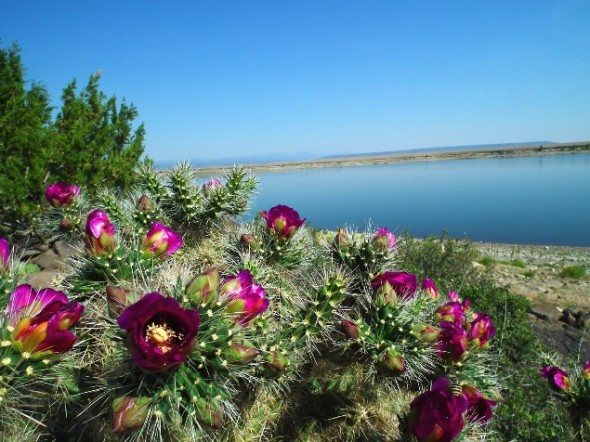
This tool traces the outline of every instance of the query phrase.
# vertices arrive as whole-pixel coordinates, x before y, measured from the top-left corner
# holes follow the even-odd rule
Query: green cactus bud
[[[404,357],[400,353],[393,349],[389,348],[378,362],[378,367],[380,371],[386,375],[391,376],[399,376],[403,374],[407,369],[406,363]]]
[[[197,419],[202,423],[214,429],[218,430],[222,429],[223,425],[222,414],[218,407],[211,402],[207,402],[207,400],[201,397],[194,397],[193,399],[194,407]]]
[[[113,400],[112,409],[114,414],[113,419],[113,431],[116,433],[121,433],[135,430],[141,428],[147,417],[151,400],[147,397],[137,397],[123,396]]]
[[[223,359],[227,361],[231,365],[246,365],[253,361],[260,353],[255,347],[242,343],[240,344],[236,343],[232,343],[231,345],[223,350],[221,355]]]
[[[432,344],[437,341],[440,335],[441,331],[440,329],[431,325],[427,324],[421,324],[413,327],[413,331],[418,334],[419,338],[424,342]]]
[[[204,304],[210,302],[214,302],[217,298],[217,293],[216,291],[219,285],[219,278],[220,280],[219,272],[216,268],[212,268],[194,277],[187,285],[185,289],[185,292],[190,301],[195,305]]]
[[[262,373],[265,377],[272,378],[276,378],[280,377],[285,370],[288,365],[288,362],[285,356],[280,352],[275,350],[267,353],[263,356]]]
[[[376,298],[378,305],[395,305],[397,302],[397,295],[393,287],[387,282],[386,282],[377,289],[376,294]]]

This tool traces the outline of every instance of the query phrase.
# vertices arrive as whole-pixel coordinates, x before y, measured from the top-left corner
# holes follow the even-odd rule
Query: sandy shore
[[[474,150],[448,151],[425,152],[353,157],[331,158],[308,161],[249,164],[245,166],[254,173],[264,173],[298,169],[348,167],[377,165],[414,162],[496,158],[506,158],[540,156],[585,153],[590,153],[590,142],[578,142],[576,143],[564,143],[547,146],[521,147],[509,147]],[[222,175],[228,167],[213,166],[209,167],[198,168],[197,174],[203,176],[211,176]]]

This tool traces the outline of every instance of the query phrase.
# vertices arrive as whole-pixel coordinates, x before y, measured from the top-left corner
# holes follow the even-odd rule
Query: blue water
[[[260,174],[259,194],[254,197],[246,219],[277,204],[285,204],[295,208],[313,227],[331,229],[346,225],[362,231],[369,222],[375,228],[384,226],[397,233],[407,228],[414,236],[422,237],[447,231],[451,236],[468,238],[475,241],[535,244],[590,246],[590,154],[572,155],[500,159],[463,160],[411,163],[375,166],[299,170],[286,172]]]

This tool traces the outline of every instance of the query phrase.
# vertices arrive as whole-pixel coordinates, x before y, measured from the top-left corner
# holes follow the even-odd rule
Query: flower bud
[[[227,361],[231,365],[238,365],[243,366],[247,365],[251,362],[258,356],[260,352],[254,347],[249,345],[233,343],[222,351],[222,358]]]
[[[351,244],[350,238],[349,237],[345,232],[343,228],[339,228],[337,234],[334,239],[333,243],[336,248],[340,250],[345,250],[349,248]]]
[[[197,418],[200,422],[216,430],[219,430],[223,428],[223,419],[222,414],[218,407],[211,402],[207,402],[207,400],[201,397],[195,398],[194,405]]]
[[[154,205],[152,201],[146,196],[148,195],[143,194],[139,199],[136,206],[137,210],[144,212],[149,211],[153,211],[154,207]]]
[[[208,193],[216,189],[223,187],[223,185],[221,181],[217,179],[213,179],[203,184],[203,192]]]
[[[358,326],[353,322],[349,320],[343,320],[341,323],[342,328],[345,334],[350,338],[354,340],[358,340],[360,335]]]
[[[590,360],[588,361],[586,361],[583,367],[582,373],[582,377],[586,380],[590,380]]]
[[[0,238],[0,271],[6,270],[8,266],[9,262],[10,254],[11,250],[10,245],[7,239],[5,238]]]
[[[288,364],[288,361],[282,353],[278,351],[272,351],[265,354],[262,359],[262,373],[265,377],[272,378],[278,378],[285,370]]]
[[[76,197],[79,195],[79,189],[77,186],[68,184],[69,183],[57,182],[59,183],[52,184],[47,187],[45,191],[45,195],[48,202],[54,207],[62,207],[71,205]]]
[[[218,270],[215,268],[210,268],[209,270],[194,277],[187,285],[185,289],[185,293],[190,300],[192,304],[196,305],[205,304],[210,301],[214,302],[217,297],[217,290],[220,278]]]
[[[128,304],[128,295],[130,291],[129,289],[117,286],[106,286],[106,292],[109,315],[114,318],[118,317],[121,312],[126,308]]]
[[[183,241],[180,235],[161,223],[153,222],[151,228],[147,233],[144,242],[143,248],[145,253],[158,257],[163,256],[169,256],[178,250],[182,245]]]
[[[434,299],[438,299],[438,290],[436,285],[432,279],[428,278],[424,278],[422,281],[422,290],[428,294],[430,298]]]
[[[383,253],[393,250],[396,246],[396,239],[395,235],[386,228],[382,228],[376,231],[372,239],[372,244],[375,249]]]
[[[438,340],[441,332],[442,331],[438,328],[428,324],[424,324],[418,325],[412,329],[419,334],[419,338],[424,342],[432,344]]]
[[[378,363],[378,367],[381,372],[389,376],[400,376],[406,372],[407,368],[406,363],[404,357],[400,353],[390,347],[385,353]]]
[[[540,374],[543,377],[547,379],[550,385],[554,390],[567,392],[571,392],[572,388],[571,381],[569,375],[565,371],[560,368],[552,366],[546,366],[541,369]]]
[[[491,318],[488,314],[478,313],[475,319],[471,324],[471,328],[469,332],[471,341],[473,343],[480,348],[486,348],[490,340],[495,336],[496,330],[492,323]]]
[[[243,248],[245,249],[258,250],[260,246],[260,242],[258,240],[254,235],[250,234],[242,234],[240,238],[240,242]]]
[[[113,431],[116,433],[122,433],[136,430],[142,427],[147,417],[151,401],[149,397],[138,397],[122,396],[115,399],[112,404],[112,409],[114,414],[113,419]]]
[[[96,256],[114,252],[116,248],[116,243],[114,235],[114,227],[111,223],[108,216],[105,212],[98,210],[94,210],[88,215],[85,230],[86,234],[85,239],[86,249],[92,254]]]

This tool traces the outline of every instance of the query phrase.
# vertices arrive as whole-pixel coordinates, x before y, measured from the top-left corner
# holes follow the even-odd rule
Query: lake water
[[[321,169],[312,169],[260,174],[259,194],[254,197],[246,219],[277,204],[285,204],[294,208],[314,227],[336,230],[339,226],[350,226],[361,232],[368,223],[375,228],[384,226],[397,233],[407,228],[416,237],[441,234],[445,229],[453,237],[467,237],[472,240],[510,243],[590,246],[590,154],[573,155],[496,159],[443,161]]]

